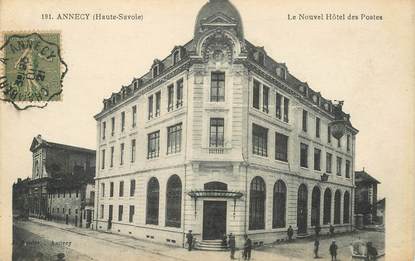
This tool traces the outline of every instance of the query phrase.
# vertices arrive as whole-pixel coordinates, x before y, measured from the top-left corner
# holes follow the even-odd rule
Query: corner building
[[[242,20],[236,8],[228,0],[211,0],[201,8],[196,19],[194,38],[184,45],[174,47],[170,55],[162,60],[155,59],[149,71],[103,101],[105,108],[95,116],[97,123],[97,161],[95,218],[96,228],[173,245],[184,246],[186,231],[192,230],[200,247],[211,240],[220,240],[224,234],[235,233],[238,247],[243,244],[243,235],[248,233],[255,246],[285,239],[287,229],[291,224],[297,237],[313,234],[315,225],[320,224],[323,233],[327,233],[329,224],[333,224],[338,232],[351,230],[353,226],[353,177],[356,129],[352,127],[349,115],[341,111],[341,105],[331,102],[292,75],[284,63],[280,63],[268,56],[264,48],[256,46],[244,38]],[[345,122],[343,137],[336,139],[331,135],[331,124],[335,119],[336,111]]]

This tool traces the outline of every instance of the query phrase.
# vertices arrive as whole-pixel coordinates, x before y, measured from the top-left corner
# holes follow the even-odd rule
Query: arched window
[[[249,225],[249,230],[264,229],[265,227],[265,183],[262,178],[257,176],[252,181],[250,187],[250,192]]]
[[[313,189],[312,194],[312,198],[311,217],[311,225],[314,226],[320,225],[320,200],[321,194],[320,190],[316,185]]]
[[[213,182],[209,182],[204,184],[204,189],[207,190],[222,190],[226,191],[227,189],[227,184],[225,183],[214,181]]]
[[[346,224],[350,222],[350,196],[348,191],[347,190],[344,194],[344,200],[343,205],[344,203],[343,209],[344,207],[343,214],[343,223]]]
[[[308,192],[307,188],[305,184],[301,184],[299,187],[298,191],[297,200],[297,220],[298,234],[303,234],[307,233],[307,229],[308,209]]]
[[[158,180],[154,177],[152,177],[149,181],[147,187],[147,201],[146,220],[146,224],[151,224],[158,225],[159,205],[159,184]]]
[[[181,227],[181,206],[182,188],[181,179],[176,175],[172,175],[169,179],[167,183],[166,200],[166,218],[165,225],[168,227]]]
[[[331,221],[331,191],[328,187],[325,191],[324,196],[324,209],[323,224],[329,224]]]
[[[336,190],[335,194],[334,209],[334,224],[340,224],[340,219],[341,201],[341,194],[339,190]]]
[[[280,180],[279,180],[275,183],[274,187],[273,202],[273,228],[281,228],[285,227],[286,202],[286,196],[287,192],[286,190],[286,186],[284,182]]]

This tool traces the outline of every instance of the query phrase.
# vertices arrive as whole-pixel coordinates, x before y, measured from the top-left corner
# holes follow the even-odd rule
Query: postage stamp
[[[3,64],[2,72],[0,76],[0,80],[1,100],[10,102],[18,109],[25,109],[31,107],[45,107],[49,101],[61,101],[62,95],[63,79],[68,70],[66,63],[62,60],[61,51],[61,37],[59,32],[33,32],[31,33],[4,33],[4,43],[0,49],[3,55],[0,60]]]

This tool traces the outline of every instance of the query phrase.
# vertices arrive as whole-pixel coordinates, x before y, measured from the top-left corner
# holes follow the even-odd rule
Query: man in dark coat
[[[319,244],[319,239],[316,237],[314,244],[314,258],[318,258]]]
[[[334,235],[334,227],[331,223],[329,228],[330,236],[333,237]]]
[[[236,248],[235,237],[231,232],[229,235],[228,245],[230,249],[230,257],[231,259],[235,259],[234,256]]]
[[[244,260],[250,260],[251,256],[252,243],[250,239],[249,240],[248,235],[245,234],[244,236],[245,240],[244,247],[244,252],[243,254]]]
[[[337,259],[337,248],[338,248],[336,244],[336,242],[334,239],[331,244],[329,249],[331,257],[331,259],[332,261],[336,261]]]
[[[318,237],[321,230],[321,227],[317,224],[315,227],[315,236]]]
[[[190,231],[186,234],[187,243],[188,245],[188,251],[191,251],[193,246],[193,237],[192,230],[188,230]]]
[[[292,237],[294,232],[291,225],[290,225],[287,231],[288,239],[290,242],[292,239]]]

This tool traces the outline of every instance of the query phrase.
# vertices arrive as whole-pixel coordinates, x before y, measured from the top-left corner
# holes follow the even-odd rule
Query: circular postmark
[[[60,33],[56,32],[34,32],[30,33],[4,33],[4,44],[0,47],[0,51],[3,55],[0,60],[3,65],[2,71],[0,74],[0,100],[11,103],[16,109],[21,110],[33,107],[42,108],[46,106],[50,101],[61,101],[62,97],[63,86],[62,82],[68,70],[67,64],[62,60],[60,44]]]

